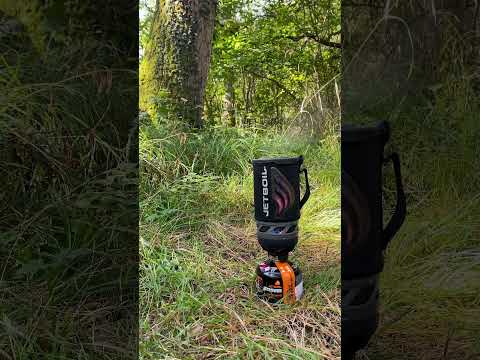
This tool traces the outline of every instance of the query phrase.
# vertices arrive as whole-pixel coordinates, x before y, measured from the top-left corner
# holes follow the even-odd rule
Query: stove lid
[[[376,139],[380,139],[385,143],[388,141],[390,133],[389,122],[383,121],[374,126],[360,125],[356,125],[348,123],[342,124],[341,133],[341,142],[352,142],[367,141]]]
[[[282,165],[291,165],[296,164],[301,165],[303,162],[303,156],[299,156],[297,157],[264,157],[257,159],[253,159],[253,164],[263,164],[272,163]]]

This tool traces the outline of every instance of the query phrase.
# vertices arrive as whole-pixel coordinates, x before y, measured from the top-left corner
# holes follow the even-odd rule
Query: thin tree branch
[[[337,48],[341,49],[343,44],[335,42],[315,36],[314,34],[307,33],[301,35],[295,36],[291,35],[283,36],[283,38],[289,39],[294,41],[298,41],[303,39],[307,39],[312,40],[319,44],[329,47]]]
[[[274,83],[281,89],[287,93],[290,97],[296,101],[299,101],[297,97],[281,83],[277,80],[267,75],[260,74],[256,72],[251,70],[247,70],[249,73],[255,76],[263,79],[268,80]]]

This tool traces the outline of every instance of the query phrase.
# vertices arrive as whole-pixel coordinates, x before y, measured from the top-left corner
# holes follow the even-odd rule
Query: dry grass
[[[328,240],[323,243],[300,243],[297,254],[293,257],[296,261],[300,260],[304,274],[306,291],[304,299],[293,307],[283,306],[273,306],[256,298],[254,291],[254,271],[257,264],[265,257],[256,240],[251,226],[242,227],[215,221],[208,226],[204,233],[200,234],[192,250],[192,239],[185,235],[177,234],[169,238],[167,247],[181,255],[180,264],[202,268],[201,274],[189,290],[194,294],[201,304],[188,321],[178,312],[179,302],[178,293],[163,302],[153,313],[159,312],[157,316],[149,314],[148,329],[142,335],[143,341],[148,348],[142,355],[146,359],[161,355],[174,355],[183,359],[259,358],[282,359],[339,359],[340,331],[340,317],[338,283],[339,273],[332,282],[320,275],[322,271],[338,265],[339,259],[335,244]],[[146,344],[162,340],[162,349],[155,352]],[[199,263],[199,248],[202,252],[201,258],[209,262]],[[177,337],[181,334],[186,337],[182,342]]]

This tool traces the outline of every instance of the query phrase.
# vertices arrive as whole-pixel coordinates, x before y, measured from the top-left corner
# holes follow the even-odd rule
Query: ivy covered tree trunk
[[[166,96],[168,104],[179,118],[195,127],[200,127],[204,124],[202,119],[205,90],[211,55],[217,0],[157,0],[155,17],[152,26],[152,37],[145,51],[145,57],[142,62],[141,73],[141,105],[151,104],[154,111],[158,109],[159,95],[166,92]]]

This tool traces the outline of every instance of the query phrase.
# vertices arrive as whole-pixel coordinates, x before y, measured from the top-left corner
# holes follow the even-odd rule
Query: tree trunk
[[[206,81],[210,62],[217,0],[157,0],[156,12],[152,26],[152,38],[147,46],[141,68],[141,105],[150,104],[154,111],[158,105],[159,95],[166,91],[167,105],[173,109],[179,118],[195,127],[200,127],[204,124],[202,119]]]
[[[232,127],[236,127],[235,110],[235,96],[233,82],[230,78],[225,81],[224,109],[223,116],[223,120],[224,124]]]
[[[404,96],[418,96],[418,91],[445,80],[445,76],[459,71],[475,59],[474,44],[477,32],[475,2],[462,0],[404,1],[393,2],[382,0],[363,5],[355,1],[342,1],[342,40],[343,48],[342,109],[350,113],[367,109],[389,101],[396,103]],[[390,3],[390,9],[385,8]]]

